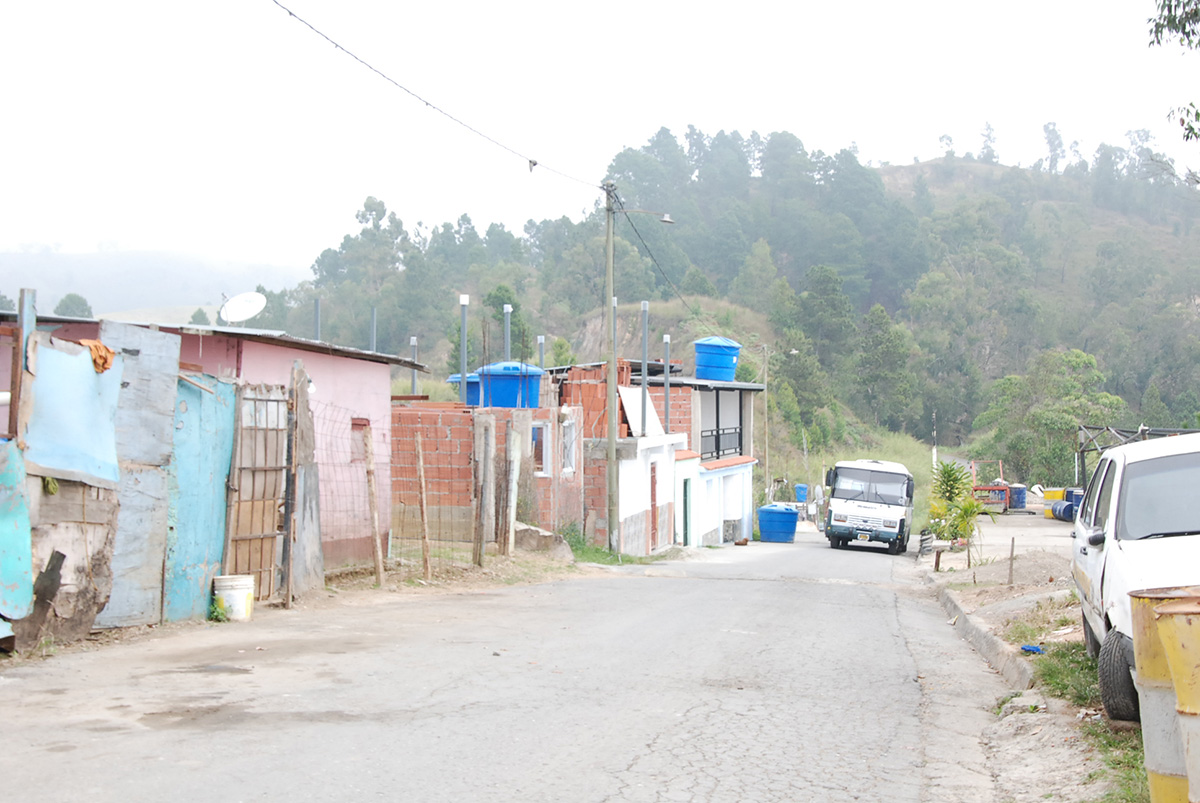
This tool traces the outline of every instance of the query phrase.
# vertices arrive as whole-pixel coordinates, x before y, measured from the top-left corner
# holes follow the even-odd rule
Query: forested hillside
[[[1195,427],[1200,407],[1200,235],[1195,228],[1200,199],[1136,131],[1124,146],[1104,145],[1088,160],[1046,125],[1047,157],[1029,168],[1003,166],[987,136],[978,155],[948,153],[932,162],[876,167],[862,165],[853,151],[809,152],[792,133],[707,135],[691,127],[680,139],[664,128],[640,148],[617,153],[608,171],[625,208],[669,213],[677,225],[662,226],[651,215],[617,215],[614,287],[622,305],[650,300],[654,332],[674,331],[677,357],[693,335],[725,333],[753,347],[744,368],[761,381],[768,354],[771,404],[797,440],[819,447],[842,437],[847,416],[919,437],[953,445],[984,434],[987,452],[1003,458],[1011,476],[1066,481],[1077,423]],[[548,360],[599,360],[604,277],[604,211],[600,208],[584,219],[529,221],[520,235],[494,224],[481,234],[467,217],[433,228],[409,227],[386,211],[386,199],[368,198],[356,218],[362,229],[315,259],[312,281],[271,297],[268,311],[255,323],[312,335],[312,300],[321,298],[322,338],[354,346],[368,344],[371,307],[378,310],[378,348],[406,355],[413,334],[436,371],[458,366],[459,293],[473,299],[468,354],[472,366],[499,358],[503,303],[513,304],[514,356],[536,359],[536,334],[547,334]]]

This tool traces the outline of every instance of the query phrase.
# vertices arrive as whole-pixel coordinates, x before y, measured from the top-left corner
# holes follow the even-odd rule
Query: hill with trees
[[[668,212],[677,225],[661,227],[652,217],[617,214],[614,262],[625,355],[640,354],[638,302],[650,300],[654,342],[673,331],[677,358],[693,335],[726,334],[748,346],[743,370],[751,379],[769,377],[772,411],[795,443],[820,448],[844,440],[851,420],[896,431],[956,447],[972,439],[1019,480],[1069,482],[1077,423],[1195,427],[1200,406],[1199,196],[1138,131],[1123,145],[1102,145],[1087,159],[1049,123],[1044,128],[1047,155],[1029,168],[1002,165],[989,126],[977,154],[958,154],[948,137],[943,158],[909,165],[863,165],[852,148],[831,155],[807,149],[791,132],[706,135],[690,126],[681,139],[663,128],[642,146],[617,153],[608,170],[624,208]],[[481,233],[467,216],[431,229],[404,226],[380,199],[368,198],[355,217],[360,228],[317,256],[311,281],[269,296],[268,309],[254,324],[312,336],[314,302],[320,298],[323,339],[365,348],[375,307],[378,349],[406,354],[410,335],[419,337],[423,361],[458,371],[459,293],[472,296],[467,359],[472,366],[497,360],[502,349],[502,306],[513,305],[514,358],[536,361],[536,334],[547,334],[547,352],[587,361],[603,357],[605,214],[599,206],[584,219],[530,220],[520,235],[493,224]]]

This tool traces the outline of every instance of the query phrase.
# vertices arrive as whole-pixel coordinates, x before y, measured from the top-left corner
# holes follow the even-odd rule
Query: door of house
[[[237,417],[229,484],[224,574],[255,575],[256,599],[265,600],[274,593],[276,586],[277,553],[286,524],[283,514],[288,474],[288,427],[287,390],[283,385],[248,385],[239,389],[237,400]]]

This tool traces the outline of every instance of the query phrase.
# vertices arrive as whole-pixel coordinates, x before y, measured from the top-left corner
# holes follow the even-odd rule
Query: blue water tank
[[[466,402],[469,406],[478,406],[480,402],[480,381],[478,373],[469,373],[467,377]],[[446,381],[457,386],[459,384],[461,375],[456,373],[451,375]]]
[[[803,503],[807,502],[808,486],[805,484],[797,484],[794,486],[795,492],[795,501],[798,503]]]
[[[696,364],[696,378],[724,381],[734,381],[741,344],[728,338],[717,336],[712,336],[694,341]]]
[[[1010,508],[1020,510],[1025,509],[1027,498],[1027,490],[1025,485],[1021,484],[1014,484],[1010,486]]]
[[[795,507],[781,503],[774,503],[757,508],[760,538],[761,542],[793,543],[794,539],[798,517],[798,512]]]
[[[481,392],[480,404],[485,407],[526,408],[537,408],[539,402],[540,380],[544,371],[538,367],[515,361],[506,361],[490,364],[479,369]]]

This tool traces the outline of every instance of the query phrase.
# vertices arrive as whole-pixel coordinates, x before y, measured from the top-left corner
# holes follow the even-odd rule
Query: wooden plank
[[[385,578],[383,555],[379,535],[379,523],[372,429],[369,420],[362,429],[362,436],[364,444],[370,525],[370,533],[373,546],[377,584],[382,588]]]

